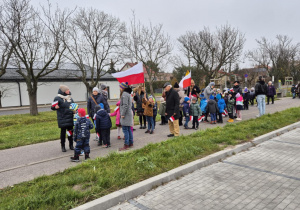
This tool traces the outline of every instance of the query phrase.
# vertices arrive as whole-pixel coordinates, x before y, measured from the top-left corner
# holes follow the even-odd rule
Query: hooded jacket
[[[117,108],[117,110],[115,110],[112,114],[111,112],[110,116],[116,116],[116,125],[120,125],[120,106],[119,108],[120,104],[120,102],[119,100],[116,104]]]
[[[161,102],[159,108],[159,113],[161,116],[165,116],[166,106],[166,102],[164,101],[165,102]]]
[[[200,106],[202,113],[206,113],[206,109],[207,105],[208,102],[206,98],[203,98],[200,103]]]
[[[151,116],[152,118],[153,114],[153,110],[154,104],[153,100],[151,103],[149,100],[145,100],[143,97],[142,101],[145,106],[143,107],[145,107],[144,110],[144,115],[147,116]]]
[[[189,116],[190,110],[190,104],[188,102],[184,101],[182,105],[183,105],[183,115],[186,116],[184,117]]]
[[[207,104],[206,111],[208,113],[212,113],[210,114],[214,113],[218,113],[219,111],[217,104],[215,100],[209,100]]]
[[[89,139],[90,137],[90,132],[89,130],[93,128],[93,125],[91,121],[85,117],[80,117],[75,124],[74,132],[74,136],[73,137],[75,141],[79,139],[79,140],[84,139]]]
[[[204,96],[208,101],[210,96],[213,92],[214,92],[212,87],[211,86],[215,84],[212,82],[210,83],[209,84],[205,89],[204,92]]]
[[[121,96],[120,105],[120,114],[121,116],[120,122],[122,126],[133,126],[133,113],[131,108],[132,104],[132,100],[131,93],[132,89],[130,88],[125,88]],[[122,117],[123,115],[124,117],[123,119]]]
[[[256,97],[258,95],[266,95],[268,91],[267,89],[267,85],[266,85],[265,81],[258,81],[255,87],[255,93]]]
[[[224,99],[222,98],[218,100],[218,105],[219,113],[223,113],[226,107],[226,104]]]
[[[99,134],[100,132],[100,130],[106,129],[110,129],[112,127],[111,118],[110,118],[108,113],[103,109],[101,109],[97,112],[96,117],[96,129]]]
[[[227,108],[228,113],[233,113],[233,109],[235,101],[234,97],[232,97],[228,99]]]
[[[56,100],[58,103],[59,109],[54,108],[56,107],[51,107],[52,110],[56,110],[57,114],[57,120],[59,129],[60,128],[73,127],[73,111],[69,108],[71,103],[74,103],[73,99],[71,97],[71,93],[68,95],[59,89],[58,92],[58,97],[57,95],[54,99],[54,103]]]
[[[191,103],[190,106],[190,115],[193,116],[201,116],[202,114],[200,107],[198,103]]]

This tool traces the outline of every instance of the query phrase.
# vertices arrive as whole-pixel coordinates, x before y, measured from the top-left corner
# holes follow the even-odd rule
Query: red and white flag
[[[203,115],[198,118],[198,122],[200,122],[204,120],[205,116]]]
[[[93,119],[96,120],[96,118],[97,114],[94,114]]]
[[[179,86],[183,88],[185,88],[191,86],[191,72],[187,72],[185,77],[180,81]]]
[[[89,115],[84,116],[88,119],[89,119]]]
[[[67,130],[66,132],[68,136],[72,136],[72,131],[71,130]]]
[[[226,109],[224,111],[226,117],[228,115],[228,111]]]
[[[227,115],[223,112],[222,115],[224,117]]]
[[[193,116],[190,116],[189,119],[189,121],[193,121]]]
[[[114,110],[116,113],[118,111],[120,107],[118,105]]]
[[[129,85],[137,84],[142,83],[144,83],[144,78],[143,63],[141,62],[131,68],[125,71],[120,72],[112,74],[112,76],[116,78],[119,82],[120,83],[124,82],[128,82]]]
[[[98,132],[97,131],[97,134],[96,134],[99,139],[100,136]]]
[[[175,118],[172,116],[168,119],[172,122],[174,122]]]
[[[56,107],[54,106],[58,105],[58,101],[54,101],[52,104],[52,107]]]

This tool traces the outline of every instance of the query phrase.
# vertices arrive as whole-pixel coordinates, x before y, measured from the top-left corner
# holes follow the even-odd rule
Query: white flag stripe
[[[125,71],[120,72],[112,74],[113,77],[117,78],[129,76],[134,74],[138,74],[143,73],[143,63],[141,62],[137,64],[131,68]]]

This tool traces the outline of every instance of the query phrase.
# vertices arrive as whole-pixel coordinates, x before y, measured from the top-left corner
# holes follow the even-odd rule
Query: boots
[[[70,157],[71,162],[79,162],[79,155],[74,155],[74,157]]]
[[[70,150],[74,150],[73,143],[74,142],[70,143],[72,142],[69,142],[69,146]]]
[[[90,159],[89,153],[85,153],[85,160]]]
[[[66,150],[64,145],[61,146],[62,152],[66,152]]]
[[[124,147],[120,148],[119,147],[119,151],[121,151],[129,149],[129,146],[128,145],[124,145]]]

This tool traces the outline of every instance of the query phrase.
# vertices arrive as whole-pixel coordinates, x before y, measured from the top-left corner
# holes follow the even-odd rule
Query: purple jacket
[[[276,95],[276,91],[274,86],[273,85],[269,86],[270,85],[267,86],[268,90],[267,96],[272,96]]]

